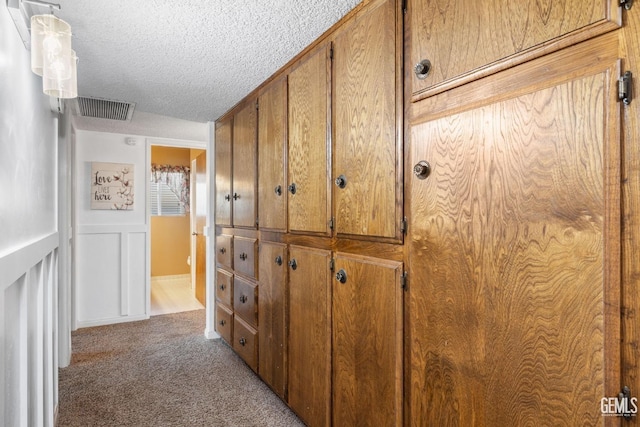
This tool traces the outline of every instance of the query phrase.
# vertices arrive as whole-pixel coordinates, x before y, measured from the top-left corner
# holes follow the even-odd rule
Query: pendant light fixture
[[[31,68],[34,73],[43,77],[43,92],[49,96],[66,99],[77,97],[77,57],[71,46],[71,28],[69,24],[51,14],[49,15],[33,15],[30,20],[31,26]]]

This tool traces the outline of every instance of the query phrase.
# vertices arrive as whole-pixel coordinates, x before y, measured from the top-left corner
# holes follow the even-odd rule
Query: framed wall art
[[[91,210],[133,210],[134,200],[134,164],[92,162],[91,171]]]

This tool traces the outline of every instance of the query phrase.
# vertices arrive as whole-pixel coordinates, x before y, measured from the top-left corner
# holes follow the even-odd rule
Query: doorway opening
[[[206,248],[202,232],[206,219],[206,150],[201,149],[156,145],[151,145],[149,194],[151,275],[150,316],[201,309],[205,306]]]

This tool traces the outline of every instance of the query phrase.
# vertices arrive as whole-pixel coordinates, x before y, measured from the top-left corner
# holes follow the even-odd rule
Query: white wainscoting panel
[[[92,225],[78,227],[76,249],[81,256],[75,259],[82,260],[76,264],[76,292],[77,324],[79,328],[145,319],[149,317],[147,306],[148,295],[150,291],[147,275],[147,258],[146,251],[147,227],[143,225]]]

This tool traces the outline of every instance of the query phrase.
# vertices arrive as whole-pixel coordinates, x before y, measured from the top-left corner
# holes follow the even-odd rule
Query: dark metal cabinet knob
[[[283,261],[281,256],[279,254],[275,259],[275,263],[280,266],[282,265]]]
[[[225,326],[226,322],[225,320],[220,320],[219,323],[221,326]]]
[[[346,177],[343,175],[341,175],[335,179],[335,184],[340,188],[345,188],[345,187],[347,183]]]
[[[295,183],[293,183],[288,186],[288,190],[292,195],[296,194],[297,188]]]
[[[277,185],[274,190],[276,195],[279,196],[283,195],[282,194],[282,187],[281,185]]]
[[[222,247],[219,249],[219,251],[221,254],[225,254],[226,252],[226,248]]]
[[[220,290],[223,291],[225,290],[225,285],[223,284],[222,283],[219,287]]]
[[[432,68],[431,62],[427,59],[424,59],[414,66],[414,72],[417,78],[422,80],[426,78],[429,74]]]
[[[226,197],[224,197],[226,201],[230,201],[230,195],[228,194],[226,195],[224,196]]]
[[[249,298],[245,295],[241,295],[239,299],[241,303],[246,303],[248,299]]]
[[[244,337],[241,337],[239,340],[239,344],[243,346],[245,346],[247,341],[246,340]]]
[[[294,270],[298,269],[297,268],[297,261],[294,259],[293,259],[289,261],[289,266]]]
[[[347,275],[345,271],[342,269],[340,269],[336,274],[336,280],[337,280],[341,283],[346,283],[347,279]]]
[[[425,179],[430,175],[431,171],[431,167],[429,163],[425,161],[420,161],[414,166],[413,171],[415,176],[419,179]]]
[[[234,193],[233,195],[233,199],[236,200],[237,200],[241,197],[240,196],[238,193]]]
[[[243,252],[243,254],[242,252],[239,256],[240,259],[244,261],[245,260],[249,257],[248,256],[247,254]]]

